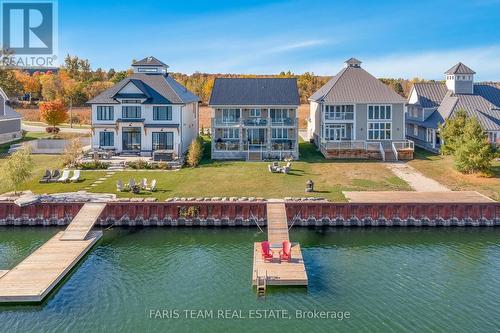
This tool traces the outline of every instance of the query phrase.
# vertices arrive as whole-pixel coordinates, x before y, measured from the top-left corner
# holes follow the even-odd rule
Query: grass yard
[[[94,192],[115,193],[120,197],[144,197],[153,196],[161,200],[171,197],[181,197],[248,196],[271,198],[315,196],[323,197],[336,201],[345,201],[342,190],[410,190],[408,185],[386,168],[384,164],[373,161],[326,161],[310,143],[301,143],[301,153],[304,160],[292,162],[292,171],[287,175],[267,172],[267,162],[220,161],[203,160],[199,168],[184,168],[178,171],[125,171],[117,172],[108,179],[89,190]],[[37,167],[36,178],[26,184],[25,188],[37,193],[49,193],[82,190],[96,180],[104,175],[104,171],[93,171],[81,172],[86,181],[75,184],[39,184],[38,179],[48,166]],[[157,178],[158,186],[158,191],[152,194],[146,193],[135,195],[129,192],[116,193],[116,180],[121,179],[124,183],[133,177],[137,181],[144,177],[150,181]],[[305,194],[305,182],[309,179],[313,179],[316,192]],[[48,156],[47,160],[57,166],[56,159]]]
[[[422,173],[427,176],[434,179],[453,190],[470,190],[477,191],[500,202],[500,161],[493,162],[493,177],[481,177],[477,175],[469,175],[463,174],[454,169],[452,156],[444,156],[433,154],[422,149],[417,148],[415,152],[415,159],[408,163]]]

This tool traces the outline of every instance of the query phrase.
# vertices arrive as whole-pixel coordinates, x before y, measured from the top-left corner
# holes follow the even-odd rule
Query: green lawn
[[[422,173],[427,176],[434,179],[453,190],[462,190],[477,191],[500,202],[500,161],[494,161],[492,171],[493,175],[490,177],[484,177],[473,174],[472,175],[462,174],[453,168],[453,156],[443,156],[431,153],[417,147],[414,155],[415,159],[408,163]]]
[[[315,150],[314,146],[308,143],[301,143],[301,151],[302,161],[292,161],[292,171],[288,174],[274,174],[267,171],[268,162],[220,161],[213,161],[205,158],[198,168],[184,168],[178,171],[129,171],[117,172],[111,177],[90,190],[96,192],[117,193],[119,197],[142,197],[153,196],[161,200],[171,197],[212,197],[217,196],[224,197],[239,196],[272,198],[313,196],[326,198],[336,201],[346,201],[341,191],[348,190],[410,190],[408,185],[386,168],[384,164],[374,161],[327,161]],[[34,178],[23,187],[37,193],[49,193],[81,190],[88,186],[95,180],[104,175],[104,171],[91,171],[81,172],[86,181],[75,184],[39,184],[38,179],[46,168],[60,166],[60,162],[57,157],[33,156],[39,161]],[[145,193],[137,195],[127,192],[120,193],[116,192],[116,180],[121,179],[124,183],[133,178],[138,181],[144,177],[150,181],[155,178],[159,184],[157,193]],[[315,193],[305,194],[305,184],[308,179],[312,179],[315,184]],[[44,162],[39,160],[45,158]]]

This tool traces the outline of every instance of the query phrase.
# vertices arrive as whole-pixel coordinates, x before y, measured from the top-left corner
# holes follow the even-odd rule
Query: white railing
[[[405,140],[403,141],[397,141],[392,143],[392,145],[393,149],[398,150],[414,150],[414,141],[410,140]]]
[[[328,150],[331,149],[343,150],[358,149],[367,150],[367,142],[365,141],[330,141],[322,140],[321,144],[324,148]]]
[[[395,160],[398,161],[398,149],[397,151],[396,147],[394,143],[391,144],[392,151],[394,155]]]

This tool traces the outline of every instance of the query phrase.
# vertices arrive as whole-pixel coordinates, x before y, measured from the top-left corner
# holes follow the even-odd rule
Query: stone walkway
[[[94,187],[96,187],[103,183],[106,180],[114,174],[115,174],[115,171],[107,171],[104,177],[99,178],[93,183],[83,189],[87,190],[91,190]]]
[[[433,179],[427,177],[406,163],[402,162],[396,163],[386,163],[386,165],[394,174],[408,183],[415,191],[420,192],[447,192],[452,191]]]

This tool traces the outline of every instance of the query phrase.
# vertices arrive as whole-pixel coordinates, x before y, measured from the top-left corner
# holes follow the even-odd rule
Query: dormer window
[[[138,72],[149,73],[156,73],[158,72],[158,68],[154,67],[138,67],[137,70]]]
[[[122,100],[122,104],[140,104],[141,102],[141,100]]]

